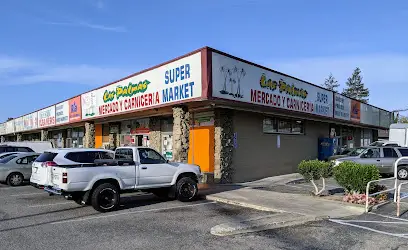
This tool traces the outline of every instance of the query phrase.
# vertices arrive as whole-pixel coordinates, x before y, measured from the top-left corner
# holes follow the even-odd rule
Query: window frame
[[[262,125],[262,132],[265,134],[274,134],[293,135],[305,135],[305,121],[302,119],[285,118],[277,117],[266,116],[263,118]],[[285,122],[290,124],[290,132],[287,132],[279,131],[279,126],[280,122]],[[266,120],[270,120],[272,128],[270,131],[266,130],[265,127]],[[298,124],[300,124],[301,130],[301,132],[293,132],[293,130],[295,126],[293,126]]]
[[[390,148],[386,147],[388,148],[382,148],[383,154],[382,158],[399,158],[398,154],[395,149],[396,148]],[[395,156],[387,157],[385,155],[385,150],[392,150],[390,151],[394,153],[392,154]]]
[[[138,153],[140,164],[145,165],[149,165],[164,164],[168,162],[160,153],[153,149],[149,148],[140,148],[142,149],[138,149]],[[142,162],[142,159],[141,154],[142,154],[141,150],[149,151],[153,152],[159,156],[160,160],[157,160],[161,162],[156,162],[152,163]],[[155,160],[153,159],[149,158],[152,160]]]

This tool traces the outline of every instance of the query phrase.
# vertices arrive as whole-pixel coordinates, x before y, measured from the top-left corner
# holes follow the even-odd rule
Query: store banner
[[[2,135],[6,134],[6,123],[1,123],[0,126],[0,135]]]
[[[55,106],[52,106],[38,111],[38,127],[41,128],[52,126],[54,126],[56,123],[55,110]]]
[[[351,117],[350,113],[351,109],[351,99],[342,95],[335,93],[334,95],[335,99],[334,112],[334,117],[338,119],[347,120],[349,121]]]
[[[201,60],[201,52],[183,58],[173,62],[154,69],[107,86],[81,95],[82,115],[82,119],[89,119],[91,118],[129,112],[145,108],[149,108],[165,104],[176,102],[186,101],[190,99],[201,97],[202,93]]]
[[[350,113],[351,121],[358,122],[360,122],[361,118],[361,104],[360,102],[355,100],[351,100],[351,104]]]
[[[382,110],[380,110],[380,126],[385,128],[389,128],[392,122],[392,116],[390,112]]]
[[[380,126],[380,110],[378,108],[374,107],[372,107],[372,121],[371,125],[378,126]]]
[[[318,115],[326,117],[333,117],[333,92],[318,87],[275,72],[251,65],[214,52],[212,54],[212,93],[213,97],[255,104],[277,108]]]
[[[14,119],[15,132],[20,132],[24,130],[24,128],[23,117],[19,117],[19,118]]]
[[[61,103],[55,105],[55,111],[56,123],[57,125],[67,123],[69,122],[69,101],[65,101]]]
[[[368,104],[362,103],[361,104],[361,123],[366,124],[377,126],[379,126],[380,120],[379,113],[379,109],[372,106]]]
[[[13,120],[7,121],[6,124],[6,133],[9,134],[14,133],[15,131],[14,122],[14,118]]]
[[[81,100],[81,96],[78,96],[69,100],[69,120],[70,122],[74,122],[81,121],[82,117]]]
[[[25,131],[30,130],[37,129],[38,127],[38,112],[35,112],[24,116],[23,118],[24,128]]]

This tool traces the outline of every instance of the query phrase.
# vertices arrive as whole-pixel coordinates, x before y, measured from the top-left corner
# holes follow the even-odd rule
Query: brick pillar
[[[173,107],[173,160],[180,162],[187,162],[188,158],[189,142],[190,118],[190,115],[188,111],[187,107]]]
[[[16,140],[17,142],[21,142],[22,140],[22,134],[18,133],[20,134],[16,134]]]
[[[1,136],[0,139],[1,144],[2,143],[6,142],[6,140],[5,136]]]
[[[233,154],[233,116],[232,111],[228,110],[220,110],[216,110],[215,115],[215,131],[214,138],[215,136],[214,149],[215,156],[214,163],[214,178],[216,182],[225,183],[232,183],[233,168],[232,164]]]
[[[149,122],[149,127],[150,131],[149,132],[149,146],[154,149],[160,153],[162,153],[161,136],[161,122],[160,117],[150,117]]]
[[[86,122],[85,125],[84,145],[85,148],[94,148],[95,146],[95,127],[94,123],[90,122]]]
[[[40,140],[43,141],[48,141],[48,131],[46,130],[41,130],[41,136]]]

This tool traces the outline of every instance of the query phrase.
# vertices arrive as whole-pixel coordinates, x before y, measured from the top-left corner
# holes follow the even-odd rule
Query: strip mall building
[[[237,182],[248,181],[270,176],[295,172],[299,162],[304,159],[315,159],[318,155],[318,137],[338,136],[339,146],[357,147],[367,145],[378,138],[378,129],[388,129],[392,119],[390,112],[346,97],[293,77],[272,70],[210,48],[206,47],[191,53],[48,107],[6,122],[0,125],[1,141],[43,140],[52,140],[57,147],[115,147],[124,145],[149,146],[163,153],[165,157],[178,161],[186,161],[200,165],[208,181]]]

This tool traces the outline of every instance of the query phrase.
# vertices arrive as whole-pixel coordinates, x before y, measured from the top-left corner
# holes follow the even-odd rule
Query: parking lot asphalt
[[[408,245],[406,221],[396,220],[373,214],[369,214],[336,221],[318,221],[297,226],[231,236],[215,236],[210,233],[212,227],[224,223],[241,221],[271,215],[271,213],[211,202],[201,199],[188,203],[161,200],[152,195],[142,193],[128,194],[121,199],[121,208],[117,211],[103,214],[97,212],[91,207],[83,207],[57,196],[50,196],[44,192],[30,186],[10,187],[0,184],[0,249],[141,249],[331,249],[407,249]],[[374,223],[377,221],[390,221],[399,223]]]

